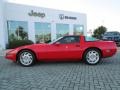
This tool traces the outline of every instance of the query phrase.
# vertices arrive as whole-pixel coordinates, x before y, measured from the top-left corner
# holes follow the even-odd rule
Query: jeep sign
[[[38,12],[34,12],[32,9],[31,12],[28,13],[29,16],[39,17],[44,18],[45,17],[45,13]]]

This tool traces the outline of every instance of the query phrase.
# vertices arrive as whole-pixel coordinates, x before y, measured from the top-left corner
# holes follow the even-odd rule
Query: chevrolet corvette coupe
[[[115,42],[111,41],[104,41],[96,39],[92,37],[84,36],[78,36],[72,35],[70,36],[64,36],[50,43],[46,44],[45,43],[41,44],[35,44],[23,46],[13,49],[6,53],[6,54],[5,58],[9,59],[15,62],[17,62],[23,66],[30,66],[34,64],[35,62],[39,61],[44,62],[42,61],[46,62],[67,61],[77,61],[84,60],[87,64],[94,65],[100,62],[101,58],[111,57],[112,56],[116,53],[117,49]]]

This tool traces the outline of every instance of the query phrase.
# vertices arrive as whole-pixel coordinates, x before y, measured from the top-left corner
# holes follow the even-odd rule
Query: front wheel
[[[18,61],[22,66],[26,66],[27,67],[33,65],[35,61],[35,56],[32,52],[27,50],[25,50],[21,51],[18,55]]]
[[[84,55],[84,59],[87,64],[94,65],[98,63],[99,63],[99,62],[101,59],[101,54],[99,50],[95,49],[90,49],[86,51]]]

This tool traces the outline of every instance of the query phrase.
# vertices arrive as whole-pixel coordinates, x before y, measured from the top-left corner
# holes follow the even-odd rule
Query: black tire
[[[83,60],[84,59],[86,64],[93,65],[95,65],[99,63],[101,59],[101,53],[98,49],[94,49],[90,48],[92,49],[88,49],[84,54]],[[91,52],[91,56],[90,54]],[[93,56],[92,54],[93,52]],[[89,55],[90,55],[90,56],[89,57]]]
[[[33,65],[34,63],[35,65],[35,61],[36,59],[34,53],[28,50],[23,50],[16,56],[18,56],[17,60],[19,64],[25,67],[28,67]],[[25,55],[26,53],[26,57]],[[23,56],[22,57],[22,55],[23,55]]]

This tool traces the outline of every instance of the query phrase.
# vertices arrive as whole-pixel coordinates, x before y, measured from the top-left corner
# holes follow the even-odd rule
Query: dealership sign
[[[76,20],[77,18],[78,17],[68,16],[67,16],[63,14],[59,14],[59,17],[61,20],[66,19]]]
[[[45,13],[39,12],[34,12],[32,9],[31,12],[28,13],[29,16],[39,17],[44,18],[45,17]]]

